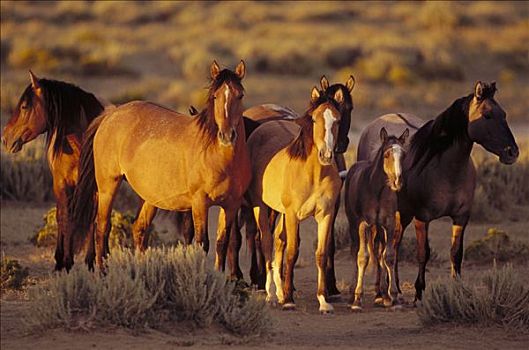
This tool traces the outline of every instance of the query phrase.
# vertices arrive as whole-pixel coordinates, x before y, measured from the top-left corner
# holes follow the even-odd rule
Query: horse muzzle
[[[332,164],[333,156],[333,152],[330,150],[326,148],[325,149],[321,149],[318,154],[318,158],[321,164],[325,166],[326,165],[330,165]]]
[[[227,147],[234,146],[237,138],[237,133],[235,129],[231,128],[226,131],[219,130],[217,136],[219,140],[221,145]]]
[[[514,146],[508,146],[503,149],[499,156],[499,159],[501,163],[509,165],[515,163],[519,155],[519,149],[517,145],[512,145]]]
[[[22,148],[24,141],[20,137],[14,140],[16,141],[12,142],[9,142],[5,136],[6,135],[2,136],[2,142],[4,146],[9,153],[15,153],[19,152]]]

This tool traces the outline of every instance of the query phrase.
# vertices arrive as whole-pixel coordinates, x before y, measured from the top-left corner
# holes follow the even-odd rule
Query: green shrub
[[[515,272],[511,265],[500,269],[495,268],[485,274],[482,280],[482,284],[478,286],[468,286],[461,280],[438,281],[431,283],[426,290],[423,300],[423,305],[416,310],[422,323],[426,325],[433,325],[441,323],[452,323],[466,325],[492,326],[499,325],[508,328],[520,328],[529,331],[529,289],[519,274]]]
[[[221,325],[227,330],[240,335],[258,335],[270,330],[271,320],[264,301],[256,299],[251,294],[242,299],[238,293],[234,293],[235,283],[226,280],[224,274],[213,270],[208,263],[205,255],[201,248],[193,246],[185,247],[179,246],[170,248],[150,249],[143,253],[133,253],[127,250],[115,250],[108,260],[105,274],[92,274],[82,265],[76,265],[69,274],[62,273],[52,277],[48,285],[31,291],[30,296],[33,302],[25,317],[25,321],[31,329],[47,329],[51,327],[75,328],[111,324],[135,329],[148,327],[153,328],[161,328],[168,322],[190,321],[198,327],[205,327],[213,323]]]
[[[24,284],[29,274],[29,269],[26,267],[22,267],[17,260],[12,259],[5,257],[3,253],[0,263],[0,289],[3,291],[7,289],[21,289]]]
[[[109,245],[112,250],[121,247],[126,247],[131,248],[134,246],[132,236],[132,228],[135,217],[129,213],[122,213],[116,210],[112,210],[111,217],[111,228],[109,236]],[[56,207],[53,207],[43,216],[44,224],[30,240],[31,242],[40,247],[45,246],[52,246],[56,244],[56,240],[58,229],[56,218]],[[155,231],[153,223],[148,230],[150,242],[149,245],[153,246],[160,245],[158,232]]]
[[[529,246],[522,242],[516,240],[512,240],[506,232],[491,227],[487,232],[486,236],[470,243],[465,250],[465,260],[472,262],[486,264],[496,261],[508,261],[526,259],[529,257]]]

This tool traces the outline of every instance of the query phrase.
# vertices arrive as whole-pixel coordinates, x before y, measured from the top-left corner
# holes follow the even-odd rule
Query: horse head
[[[45,107],[43,89],[39,83],[39,79],[30,71],[31,84],[27,86],[3,131],[2,141],[7,150],[13,154],[21,150],[24,144],[33,140],[38,136],[47,130],[47,126],[46,111]]]
[[[313,142],[318,151],[318,160],[323,165],[328,165],[332,164],[333,156],[334,151],[338,134],[338,129],[341,119],[341,115],[337,107],[343,102],[344,98],[342,90],[338,89],[330,100],[326,95],[321,95],[320,91],[314,86],[311,95],[311,101],[313,108],[311,116],[313,126],[312,133]]]
[[[495,101],[494,97],[496,90],[496,82],[489,84],[478,81],[475,86],[474,93],[469,105],[468,112],[468,135],[471,140],[481,145],[488,151],[498,156],[500,161],[505,164],[512,164],[517,160],[519,153],[519,149],[507,122],[505,112],[499,104]]]
[[[241,82],[245,75],[246,70],[244,61],[241,61],[233,71],[226,69],[221,70],[217,62],[213,62],[210,69],[212,81],[210,89],[209,98],[215,123],[217,127],[217,137],[221,145],[228,147],[234,146],[237,138],[237,128],[242,118],[242,99],[244,95],[244,89]]]
[[[402,163],[405,153],[404,146],[409,134],[409,130],[407,127],[400,137],[389,136],[384,126],[380,131],[380,138],[382,143],[381,147],[383,155],[383,169],[386,176],[388,186],[394,191],[398,192],[402,187]]]
[[[355,80],[352,74],[344,84],[338,83],[331,85],[324,74],[320,80],[321,92],[325,94],[330,98],[334,96],[338,90],[342,91],[343,98],[341,102],[338,103],[338,110],[341,116],[340,124],[338,130],[338,136],[334,151],[338,153],[344,153],[347,149],[349,142],[348,134],[350,129],[351,118],[351,114],[354,107],[351,93],[355,85]]]

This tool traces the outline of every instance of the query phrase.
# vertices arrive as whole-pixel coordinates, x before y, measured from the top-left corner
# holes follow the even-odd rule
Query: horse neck
[[[365,172],[367,179],[368,186],[367,190],[373,194],[377,196],[382,193],[385,187],[387,187],[386,175],[383,169],[384,166],[383,161],[383,152],[380,150],[375,158],[369,165],[366,169]]]

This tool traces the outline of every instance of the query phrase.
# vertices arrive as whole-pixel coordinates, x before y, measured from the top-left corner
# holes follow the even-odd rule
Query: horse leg
[[[286,213],[284,219],[285,225],[286,247],[286,263],[284,281],[285,279],[284,288],[284,300],[283,309],[294,309],[295,305],[293,295],[293,289],[294,269],[299,253],[299,238],[298,221],[296,215],[293,213]]]
[[[238,206],[230,206],[228,207],[221,207],[218,220],[218,227],[216,241],[216,250],[215,267],[217,271],[225,271],[225,264],[229,241],[233,223],[236,215]]]
[[[363,281],[365,273],[366,268],[369,262],[369,252],[367,247],[368,243],[366,235],[368,226],[366,222],[362,221],[359,225],[358,228],[359,248],[357,256],[357,281],[356,288],[354,294],[354,301],[351,307],[353,311],[358,311],[362,310],[363,285]]]
[[[144,201],[137,215],[134,223],[132,227],[132,234],[134,242],[135,249],[143,252],[147,248],[149,240],[149,236],[148,229],[157,211],[156,207]]]
[[[425,276],[426,266],[429,259],[430,253],[430,249],[428,239],[428,229],[429,223],[421,221],[415,218],[415,224],[417,244],[417,257],[419,265],[419,270],[417,278],[415,284],[416,293],[415,297],[415,301],[420,301],[422,298],[422,293],[425,289]]]
[[[228,253],[228,263],[230,270],[230,279],[243,280],[243,274],[240,268],[239,257],[241,247],[242,243],[242,238],[238,216],[236,215],[233,223],[230,235]]]
[[[387,290],[388,298],[384,300],[384,306],[388,307],[393,306],[399,304],[398,297],[398,288],[396,283],[395,274],[395,264],[396,248],[394,242],[394,226],[390,223],[383,228],[384,237],[383,246],[384,246],[381,260],[387,274],[388,278],[388,286]]]
[[[394,277],[398,293],[398,294],[402,296],[402,292],[400,288],[399,274],[398,272],[399,250],[400,246],[403,236],[405,230],[410,223],[413,217],[406,215],[401,215],[400,211],[395,212],[395,230],[393,242],[395,246],[395,250],[394,269],[395,275]]]
[[[333,306],[327,302],[326,297],[327,290],[326,285],[326,270],[329,241],[331,234],[333,221],[334,207],[332,212],[319,211],[315,217],[318,224],[318,239],[317,248],[315,254],[318,272],[318,287],[317,298],[320,305],[318,310],[322,313],[332,313],[334,310]]]
[[[185,245],[188,245],[192,243],[194,236],[194,230],[193,217],[191,211],[186,211],[182,212],[174,212],[174,222],[178,233],[183,236]]]
[[[273,296],[271,291],[271,287],[273,279],[272,272],[272,253],[273,255],[272,236],[268,225],[267,210],[266,205],[262,204],[253,208],[255,219],[261,238],[262,247],[262,251],[264,256],[266,273],[266,277],[265,288],[267,294],[266,301],[271,303],[273,300]],[[277,289],[281,286],[276,286]]]
[[[325,273],[327,282],[327,295],[330,297],[337,296],[341,294],[336,285],[336,278],[334,264],[334,257],[336,248],[335,245],[335,223],[339,208],[340,202],[340,195],[338,195],[336,201],[334,214],[332,218],[331,229],[331,234],[329,242],[327,261],[326,269]]]
[[[118,188],[122,180],[121,176],[113,178],[108,178],[103,180],[97,179],[97,171],[96,176],[98,188],[98,210],[96,222],[95,247],[96,259],[97,266],[102,270],[104,270],[104,264],[103,266],[104,258],[109,254],[108,245],[108,235],[110,231],[110,217],[113,201]]]
[[[379,305],[383,304],[384,294],[383,287],[381,286],[383,265],[380,257],[381,242],[378,238],[377,234],[380,230],[380,226],[376,225],[372,225],[370,229],[371,234],[368,247],[369,251],[369,255],[374,258],[376,262],[375,265],[376,272],[375,281],[375,299],[374,301],[375,305]]]
[[[452,233],[451,244],[451,274],[452,278],[456,278],[461,276],[461,267],[463,256],[463,242],[465,229],[469,218],[464,218],[461,220],[453,219]]]
[[[285,241],[283,237],[284,213],[280,217],[279,222],[274,231],[275,253],[274,259],[272,267],[273,269],[273,273],[274,283],[277,287],[276,292],[277,297],[280,304],[284,304],[284,295],[282,279],[283,261],[284,251],[286,246]]]
[[[90,271],[94,271],[94,262],[96,254],[95,251],[95,242],[94,238],[95,232],[94,233],[95,228],[95,224],[93,223],[89,227],[88,245],[86,254],[85,259],[85,263]]]
[[[247,246],[251,256],[250,277],[252,285],[257,286],[258,289],[264,290],[265,284],[264,261],[260,244],[260,238],[258,233],[257,235],[257,224],[253,215],[248,207],[241,207],[241,219],[245,222]]]
[[[208,220],[208,210],[206,200],[203,196],[197,196],[192,203],[192,214],[195,234],[196,240],[196,244],[202,247],[206,254],[208,253],[209,249],[209,239],[207,230]]]

